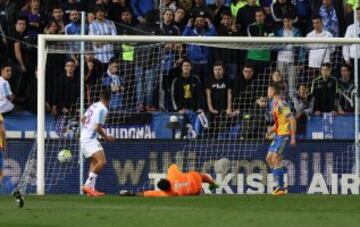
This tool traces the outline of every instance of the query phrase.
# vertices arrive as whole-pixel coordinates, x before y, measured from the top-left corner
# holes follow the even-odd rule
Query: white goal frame
[[[38,102],[37,111],[37,189],[37,195],[45,195],[45,107],[45,68],[47,51],[46,47],[48,42],[60,41],[67,42],[75,41],[80,42],[94,42],[98,41],[105,42],[131,42],[154,43],[160,42],[169,43],[195,43],[218,44],[258,44],[323,44],[342,45],[360,44],[360,38],[325,38],[321,39],[317,38],[298,38],[252,37],[196,37],[170,36],[172,37],[164,36],[99,36],[77,35],[38,35],[38,77],[37,81],[38,85],[37,98]],[[360,167],[359,140],[359,94],[356,94],[355,111],[355,160],[355,173],[359,174]],[[354,69],[354,81],[357,92],[358,90],[357,86],[358,82],[358,62],[355,58]],[[359,45],[355,45],[357,49]]]

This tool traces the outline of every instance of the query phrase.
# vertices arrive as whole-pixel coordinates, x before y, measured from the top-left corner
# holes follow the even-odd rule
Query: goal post
[[[45,143],[46,133],[45,126],[45,70],[46,58],[48,51],[48,46],[49,42],[94,42],[141,43],[177,43],[202,45],[212,47],[244,49],[258,48],[256,49],[269,48],[279,49],[285,45],[289,44],[295,46],[304,46],[314,44],[324,44],[337,46],[344,45],[360,44],[359,38],[328,38],[324,39],[312,38],[281,38],[269,37],[265,38],[259,37],[186,37],[150,36],[99,36],[77,35],[38,35],[38,69],[37,76],[38,90],[37,97],[38,101],[37,130],[37,151],[36,193],[39,195],[45,195]],[[359,146],[359,132],[355,130],[355,166],[354,173],[359,174],[360,163]],[[359,98],[356,92],[355,101],[355,129],[359,130]],[[358,81],[358,65],[356,60],[354,71],[355,81]],[[356,91],[358,91],[357,84],[356,82]]]

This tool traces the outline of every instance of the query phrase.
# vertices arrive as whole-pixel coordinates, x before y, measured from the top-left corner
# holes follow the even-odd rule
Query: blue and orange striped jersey
[[[292,113],[288,105],[284,100],[280,99],[276,101],[273,100],[272,107],[272,114],[274,119],[276,130],[276,135],[282,136],[283,135],[290,135],[291,133],[291,127],[289,119],[292,115]]]

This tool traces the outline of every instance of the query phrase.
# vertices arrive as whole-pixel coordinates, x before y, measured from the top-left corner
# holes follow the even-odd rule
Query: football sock
[[[280,168],[274,168],[272,171],[273,174],[275,179],[278,183],[278,187],[282,190],[284,190],[284,168],[282,167],[278,167]]]
[[[92,172],[90,172],[88,177],[85,183],[85,185],[94,189],[95,188],[96,180],[96,179],[98,175]]]
[[[10,177],[6,176],[3,177],[1,182],[4,187],[8,193],[12,193],[14,191],[15,187],[13,183],[11,181]]]

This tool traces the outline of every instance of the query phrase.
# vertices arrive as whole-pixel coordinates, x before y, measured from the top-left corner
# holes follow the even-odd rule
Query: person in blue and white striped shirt
[[[0,88],[0,113],[7,113],[13,110],[14,109],[14,105],[11,100],[14,100],[14,96],[12,92],[8,81],[11,77],[12,73],[12,70],[10,65],[5,64],[1,66]]]
[[[88,108],[81,119],[83,125],[83,129],[80,136],[80,141],[83,155],[90,160],[89,173],[88,177],[85,183],[82,187],[83,192],[87,194],[87,196],[91,197],[95,197],[104,195],[104,192],[99,192],[95,189],[96,179],[106,163],[106,158],[104,150],[102,146],[98,140],[99,135],[105,140],[110,142],[114,142],[115,138],[111,134],[107,134],[104,127],[108,113],[108,107],[110,103],[111,99],[111,90],[103,90],[100,95],[100,101],[93,104]]]
[[[105,10],[102,6],[98,6],[95,10],[95,14],[96,18],[89,26],[89,35],[117,35],[117,31],[115,25],[112,21],[105,19]],[[98,59],[104,64],[108,65],[107,64],[109,61],[114,55],[113,50],[113,44],[107,43],[101,43],[97,42],[93,44],[93,49],[95,52],[97,60]]]

